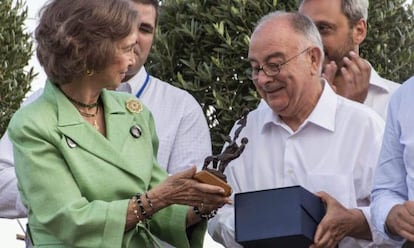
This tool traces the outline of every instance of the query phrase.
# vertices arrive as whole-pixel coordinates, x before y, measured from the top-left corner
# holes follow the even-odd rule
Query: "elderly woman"
[[[133,96],[108,90],[117,88],[128,69],[135,61],[134,51],[137,39],[138,13],[131,8],[129,2],[124,0],[52,0],[43,9],[39,25],[36,30],[37,55],[48,77],[43,95],[33,103],[17,111],[9,126],[9,133],[15,147],[15,165],[22,199],[29,212],[28,220],[30,237],[35,247],[154,247],[159,238],[179,247],[201,247],[207,219],[213,216],[216,209],[230,202],[220,187],[200,183],[194,180],[195,168],[169,177],[159,166],[156,160],[158,142],[151,113]]]

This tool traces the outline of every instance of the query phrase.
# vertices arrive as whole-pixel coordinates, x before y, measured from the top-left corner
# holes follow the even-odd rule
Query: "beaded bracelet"
[[[138,221],[139,222],[141,221],[140,216],[139,217],[136,201],[136,196],[133,196],[132,200],[133,210],[134,214],[135,214]]]
[[[142,215],[145,219],[151,219],[152,217],[152,215],[150,215],[146,212],[143,204],[141,198],[142,194],[138,193],[135,195],[136,199],[136,203],[137,203]],[[153,205],[146,192],[145,195],[145,196],[149,206],[153,209]]]
[[[138,193],[135,195],[136,199],[136,203],[137,203],[143,217],[146,218],[147,218],[147,212],[146,212],[144,207],[142,203],[141,196],[141,195],[142,194]]]
[[[214,210],[207,214],[202,214],[199,209],[198,207],[194,206],[193,209],[194,213],[200,217],[200,218],[204,220],[208,220],[212,218],[217,214],[217,210]]]
[[[151,210],[154,211],[153,205],[152,202],[148,196],[148,194],[146,191],[145,196],[147,201],[149,206],[150,206]]]

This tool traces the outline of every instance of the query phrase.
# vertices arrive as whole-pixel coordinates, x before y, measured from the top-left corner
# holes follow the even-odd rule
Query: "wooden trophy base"
[[[232,192],[232,190],[231,186],[221,179],[210,172],[206,170],[202,170],[202,171],[196,173],[193,178],[199,181],[200,182],[213,185],[222,187],[224,189],[225,193],[226,196],[230,196]]]

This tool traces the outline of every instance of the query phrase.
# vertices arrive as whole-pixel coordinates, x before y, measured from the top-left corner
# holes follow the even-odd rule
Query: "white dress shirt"
[[[211,140],[208,126],[200,105],[188,92],[173,86],[155,77],[149,76],[149,81],[139,97],[152,113],[155,121],[156,129],[159,140],[158,159],[160,165],[166,169],[170,175],[196,165],[199,170],[203,166],[204,158],[211,155]],[[147,77],[147,72],[143,66],[140,71],[125,84],[123,84],[118,90],[127,91],[135,95],[142,89]]]
[[[364,102],[364,104],[370,107],[375,111],[385,120],[387,112],[388,104],[392,95],[395,91],[401,85],[381,77],[377,73],[371,65],[370,83],[367,96]]]
[[[265,104],[248,114],[247,125],[238,137],[247,137],[249,140],[242,155],[237,159],[232,161],[226,169],[225,173],[235,193],[298,185],[302,186],[312,192],[325,191],[334,197],[347,208],[358,208],[362,210],[368,222],[370,221],[369,198],[375,168],[380,148],[384,126],[384,122],[381,117],[369,108],[359,103],[353,102],[335,94],[328,84],[324,82],[324,90],[317,104],[311,114],[295,133]],[[209,222],[209,232],[212,237],[226,247],[241,247],[234,241],[234,210],[233,206],[226,205],[219,210],[218,215]],[[357,241],[349,237],[340,242],[340,247],[356,247],[369,246],[367,241]],[[232,129],[233,134],[237,125]]]

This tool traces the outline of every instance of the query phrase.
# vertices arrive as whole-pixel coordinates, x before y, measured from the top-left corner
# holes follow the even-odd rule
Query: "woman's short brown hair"
[[[138,13],[130,6],[130,0],[53,0],[42,8],[40,22],[35,32],[35,36],[37,43],[37,56],[49,79],[56,84],[63,84],[71,82],[84,76],[88,70],[98,72],[102,70],[112,63],[115,55],[116,42],[126,37],[137,27],[138,21]]]

